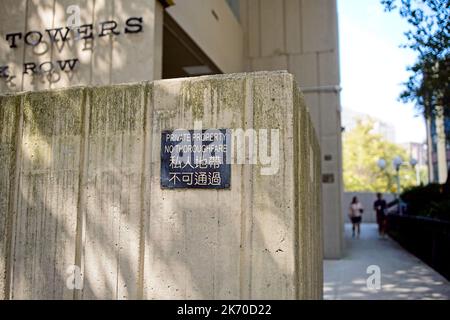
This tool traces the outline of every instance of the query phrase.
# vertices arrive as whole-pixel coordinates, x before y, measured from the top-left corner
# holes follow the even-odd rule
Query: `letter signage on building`
[[[79,26],[72,27],[68,26],[41,30],[30,30],[26,32],[18,32],[13,30],[5,35],[5,39],[9,46],[9,50],[18,50],[18,45],[22,45],[32,48],[44,43],[48,51],[51,45],[57,50],[61,52],[66,44],[73,45],[73,41],[83,41],[84,45],[83,50],[92,50],[94,41],[98,38],[109,36],[129,36],[129,35],[143,32],[143,17],[129,17],[122,26],[114,20],[101,21],[97,24],[86,24]],[[47,61],[40,62],[32,61],[25,61],[22,66],[22,75],[32,75],[50,74],[56,71],[72,72],[75,71],[80,62],[78,57],[74,57],[65,60]],[[11,74],[9,65],[0,65],[0,78],[8,79],[21,76]]]

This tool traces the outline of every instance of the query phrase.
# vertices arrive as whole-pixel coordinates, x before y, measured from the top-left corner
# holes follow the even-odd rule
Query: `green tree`
[[[450,88],[449,84],[450,72],[450,0],[380,0],[386,11],[393,11],[398,9],[399,14],[408,22],[412,28],[405,33],[407,42],[402,46],[414,50],[418,55],[415,64],[407,68],[411,74],[400,97],[403,102],[414,102],[426,117],[439,112],[450,117]],[[442,109],[436,107],[443,107]]]
[[[343,134],[343,174],[345,191],[354,192],[395,192],[396,184],[396,172],[392,164],[393,159],[397,156],[401,156],[406,164],[409,160],[406,150],[400,146],[385,139],[379,134],[374,133],[374,121],[370,118],[366,120],[358,119],[357,124],[352,130]],[[414,170],[407,164],[400,169],[400,180],[402,189],[412,186],[416,184],[416,178]],[[378,160],[381,158],[386,161],[386,168],[382,171],[378,166]]]

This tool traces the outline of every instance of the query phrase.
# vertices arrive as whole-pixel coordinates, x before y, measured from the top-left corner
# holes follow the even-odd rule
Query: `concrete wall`
[[[319,147],[310,117],[291,74],[275,72],[178,79],[136,84],[95,87],[83,87],[0,96],[0,236],[0,298],[23,299],[37,298],[50,299],[129,299],[194,298],[225,299],[249,298],[266,299],[320,299],[322,295],[322,231]],[[231,190],[169,190],[160,188],[160,142],[162,129],[193,128],[195,120],[202,120],[204,128],[280,129],[280,167],[275,175],[260,176],[261,165],[232,165]],[[68,278],[67,267],[79,265],[85,282],[82,290],[71,290],[65,285]]]
[[[162,49],[163,7],[157,0],[138,0],[134,1],[118,0],[1,0],[0,5],[2,16],[0,23],[0,66],[8,65],[13,77],[9,79],[0,78],[0,92],[48,89],[79,85],[98,85],[160,79],[162,71]],[[67,19],[71,16],[65,12],[70,5],[79,5],[81,24],[94,24],[94,40],[83,40],[75,41],[73,33],[69,35],[70,39],[63,44],[62,41],[51,43],[44,30],[67,26]],[[78,57],[79,61],[73,72],[56,71],[52,73],[45,72],[39,75],[23,74],[23,66],[24,62],[33,62],[38,65],[44,62],[70,59]],[[124,34],[124,24],[129,17],[143,17],[143,32],[132,34]],[[119,35],[109,35],[98,38],[99,22],[113,20],[117,22]],[[35,46],[24,45],[24,36],[27,31],[39,31],[44,35],[41,43]],[[11,48],[6,38],[7,33],[22,32],[22,39],[18,40],[16,48]]]
[[[239,23],[224,0],[191,0],[177,2],[166,10],[224,73],[233,72],[267,70],[287,70],[293,74],[303,91],[322,150],[322,171],[327,182],[322,184],[325,240],[325,258],[340,258],[343,247],[343,225],[341,208],[342,180],[340,105],[339,93],[321,88],[339,85],[337,14],[336,0],[241,0],[240,5],[241,18]],[[7,62],[19,77],[6,81],[0,78],[0,92],[57,88],[76,85],[125,83],[136,81],[157,79],[161,77],[162,14],[163,9],[159,2],[154,0],[140,0],[131,2],[124,0],[45,0],[3,0],[0,4],[0,9],[9,13],[0,22],[0,66]],[[71,4],[79,4],[82,9],[82,23],[97,22],[112,18],[122,23],[125,18],[131,16],[144,16],[144,32],[135,35],[106,37],[94,40],[94,50],[85,49],[81,42],[71,42],[60,50],[54,45],[49,47],[45,44],[32,50],[21,45],[12,51],[5,40],[5,33],[61,26],[65,25],[65,8]],[[52,82],[46,77],[33,77],[21,74],[20,70],[24,61],[44,61],[70,58],[77,55],[81,64],[75,73],[60,72]],[[212,11],[217,15],[218,19],[213,16]]]
[[[247,70],[287,70],[294,75],[304,94],[322,150],[322,172],[328,182],[322,184],[325,245],[325,258],[340,258],[343,251],[343,225],[341,208],[343,187],[342,178],[340,104],[340,94],[332,88],[340,85],[339,70],[337,9],[335,0],[241,0],[241,19],[244,30],[246,65]]]
[[[102,85],[160,79],[162,75],[162,53],[163,7],[158,0],[139,0],[131,2],[124,0],[2,0],[0,4],[0,12],[9,12],[0,19],[0,66],[8,65],[14,78],[8,79],[0,79],[0,92],[49,89],[80,85]],[[192,0],[177,2],[166,10],[224,73],[244,72],[243,31],[239,22],[234,15],[225,0]],[[65,27],[70,16],[66,11],[70,5],[80,5],[81,24],[94,23],[94,33],[98,31],[100,22],[110,20],[118,21],[120,35],[99,38],[95,36],[93,41],[75,41],[72,33],[65,45],[50,43],[46,37],[45,29],[61,27]],[[54,72],[50,75],[46,73],[33,77],[22,72],[24,62],[40,62],[79,58],[79,63],[74,72]],[[124,35],[123,27],[128,17],[143,17],[143,33]],[[23,38],[26,32],[34,30],[43,32],[44,36],[42,43],[34,47],[24,45]],[[17,48],[10,48],[5,35],[16,32],[23,32],[23,37],[17,41]]]
[[[356,196],[364,208],[364,212],[362,218],[362,223],[376,223],[376,214],[373,208],[373,204],[376,200],[376,193],[362,192],[344,192],[342,207],[343,217],[345,222],[349,223],[350,221],[349,216],[348,218],[350,204],[354,196]],[[388,203],[394,200],[395,196],[392,194],[388,193],[383,195],[384,200]]]

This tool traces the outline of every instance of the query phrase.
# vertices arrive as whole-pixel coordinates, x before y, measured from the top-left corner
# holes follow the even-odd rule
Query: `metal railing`
[[[445,277],[450,280],[450,222],[425,217],[406,215],[408,214],[390,214],[387,216],[388,226],[387,230],[389,235],[407,250],[419,258]]]

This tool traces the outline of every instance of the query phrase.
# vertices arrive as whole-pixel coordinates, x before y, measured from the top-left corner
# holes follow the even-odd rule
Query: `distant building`
[[[426,143],[407,142],[409,143],[402,143],[401,146],[407,151],[407,155],[408,159],[403,159],[408,162],[412,159],[415,159],[417,162],[416,167],[415,165],[417,184],[422,183],[426,184],[430,182],[429,177],[421,175],[421,172],[425,172],[428,167],[428,148]]]
[[[427,144],[425,143],[408,142],[406,143],[402,143],[401,146],[407,151],[409,159],[413,158],[417,160],[417,164],[420,168],[427,165]]]
[[[381,136],[385,139],[391,142],[395,143],[396,137],[395,128],[393,124],[388,123],[376,118],[363,113],[359,112],[349,109],[344,108],[342,111],[342,125],[346,132],[351,131],[357,124],[357,120],[363,120],[370,119],[374,121],[373,133],[382,135]]]

